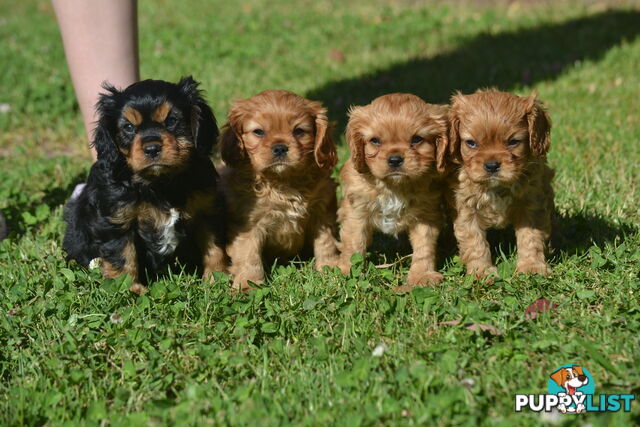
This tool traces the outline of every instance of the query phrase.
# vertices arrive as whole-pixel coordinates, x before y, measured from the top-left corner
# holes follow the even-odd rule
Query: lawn
[[[554,169],[558,226],[551,261],[554,274],[549,278],[516,275],[513,234],[496,233],[494,248],[501,278],[489,285],[466,278],[451,243],[444,239],[440,266],[446,279],[439,287],[418,289],[404,296],[391,292],[407,274],[406,245],[383,238],[346,278],[335,272],[316,273],[307,261],[275,266],[264,286],[248,295],[230,296],[226,276],[210,287],[191,274],[172,275],[155,282],[143,298],[128,293],[128,278],[102,280],[98,273],[65,263],[62,249],[62,205],[90,168],[90,158],[50,2],[29,0],[0,4],[0,207],[11,226],[11,236],[0,243],[0,425],[57,424],[325,424],[531,425],[576,422],[576,418],[514,412],[514,395],[546,393],[549,375],[562,364],[580,363],[593,373],[597,394],[640,394],[640,78],[640,4],[636,1],[447,1],[417,2],[405,0],[297,1],[190,2],[140,1],[141,76],[173,80],[190,73],[200,81],[221,123],[231,100],[269,88],[285,88],[324,102],[339,134],[341,163],[347,158],[343,134],[347,108],[391,91],[409,91],[435,103],[446,102],[453,91],[493,86],[525,95],[536,89],[548,107],[554,124],[549,162]],[[579,420],[594,425],[640,424],[640,402],[635,401],[631,413],[586,414]],[[558,306],[532,320],[524,315],[527,307],[541,297]],[[463,327],[467,323],[491,325],[488,331]]]

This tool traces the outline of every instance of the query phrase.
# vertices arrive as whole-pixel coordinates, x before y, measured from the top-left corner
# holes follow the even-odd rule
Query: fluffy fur
[[[375,229],[393,235],[407,231],[413,250],[412,262],[407,281],[407,286],[438,284],[444,277],[436,271],[436,251],[437,239],[443,222],[442,201],[443,184],[437,169],[437,160],[444,161],[442,150],[447,128],[446,107],[428,104],[415,95],[395,93],[379,97],[367,106],[352,107],[346,133],[351,155],[341,171],[344,197],[339,210],[341,247],[340,268],[346,274],[350,271],[350,257],[356,253],[364,254]]]
[[[230,272],[233,276],[234,289],[246,291],[251,288],[250,283],[262,283],[264,276],[263,262],[270,262],[275,258],[287,258],[307,251],[314,255],[316,268],[337,263],[336,233],[336,183],[329,177],[337,159],[334,142],[331,137],[325,110],[320,103],[308,100],[290,92],[273,89],[234,103],[228,117],[228,123],[223,130],[221,149],[222,158],[227,166],[221,173],[229,214],[227,252],[231,260]]]
[[[92,167],[84,190],[67,204],[64,215],[67,225],[63,246],[69,257],[86,266],[95,258],[100,258],[104,277],[114,277],[127,272],[133,277],[132,292],[141,293],[145,291],[146,273],[157,273],[177,257],[183,262],[202,267],[206,277],[213,271],[224,271],[223,230],[223,205],[217,197],[218,176],[209,156],[218,133],[215,117],[197,89],[198,84],[190,76],[176,84],[155,80],[138,82],[121,91],[107,84],[97,106],[99,119],[93,142],[98,154],[98,160]]]
[[[517,271],[527,273],[550,274],[550,269],[545,259],[545,249],[550,233],[554,207],[551,183],[553,172],[547,165],[546,156],[549,149],[551,124],[547,113],[534,93],[527,98],[493,90],[485,90],[469,95],[456,94],[452,99],[450,114],[450,133],[448,151],[450,158],[457,167],[452,177],[451,205],[455,208],[454,231],[460,248],[461,258],[469,273],[480,277],[496,271],[492,263],[490,250],[485,231],[490,228],[503,228],[512,224],[516,232],[518,254]]]

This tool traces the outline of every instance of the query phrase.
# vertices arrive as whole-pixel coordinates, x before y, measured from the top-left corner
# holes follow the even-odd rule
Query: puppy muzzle
[[[162,150],[162,138],[160,134],[154,133],[150,133],[142,136],[141,139],[142,148],[145,156],[149,159],[153,159],[157,158],[160,154]]]
[[[275,144],[271,149],[274,159],[279,160],[280,160],[284,159],[287,155],[288,151],[289,150],[287,146],[283,144]]]

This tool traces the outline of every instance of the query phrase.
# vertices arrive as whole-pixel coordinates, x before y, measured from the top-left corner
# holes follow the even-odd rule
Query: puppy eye
[[[423,140],[423,138],[418,135],[414,135],[411,139],[411,144],[416,145],[422,142]]]
[[[124,131],[130,133],[134,131],[135,130],[135,126],[130,123],[125,123],[122,127]]]
[[[265,135],[265,134],[264,130],[257,128],[259,129],[255,129],[251,132],[255,135],[261,137]]]
[[[512,139],[506,144],[510,147],[513,147],[519,144],[520,142],[520,141],[516,139]]]
[[[168,117],[165,121],[165,126],[170,127],[172,127],[176,125],[177,123],[177,119],[173,117]]]
[[[374,137],[370,139],[370,143],[374,145],[380,145],[380,141],[379,138]]]
[[[296,136],[300,136],[304,134],[305,133],[304,129],[300,128],[295,128],[293,132],[293,135]]]
[[[466,140],[465,142],[467,146],[471,148],[475,148],[477,147],[477,143],[473,140]]]

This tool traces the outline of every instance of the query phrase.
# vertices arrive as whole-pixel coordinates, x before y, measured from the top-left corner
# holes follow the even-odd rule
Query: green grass
[[[0,103],[10,104],[10,112],[0,114],[0,206],[13,228],[9,239],[0,242],[0,424],[97,424],[106,420],[113,424],[342,424],[534,425],[546,422],[539,414],[513,412],[515,393],[545,393],[548,375],[560,365],[574,361],[588,367],[596,380],[596,393],[640,393],[640,191],[640,79],[640,3],[626,1],[578,2],[460,2],[358,1],[242,2],[140,2],[140,40],[142,76],[172,80],[189,73],[201,81],[222,123],[230,100],[270,88],[286,88],[325,102],[340,133],[344,128],[346,108],[389,91],[411,91],[432,102],[446,102],[452,91],[494,86],[524,94],[536,89],[548,105],[554,123],[550,164],[557,170],[555,186],[559,218],[552,278],[514,276],[513,238],[502,233],[495,250],[502,279],[490,285],[471,283],[454,253],[446,253],[441,262],[446,279],[443,285],[400,296],[391,293],[407,274],[407,259],[383,270],[370,263],[397,259],[393,243],[378,244],[384,255],[372,254],[345,279],[336,272],[316,273],[307,262],[275,267],[265,287],[246,296],[229,296],[225,276],[214,288],[187,274],[162,278],[144,298],[130,295],[126,278],[107,280],[63,261],[61,210],[74,185],[84,179],[89,166],[81,124],[50,3],[33,0],[0,4]],[[635,401],[630,414],[588,414],[579,420],[596,425],[626,425],[640,422],[640,404]],[[543,296],[560,306],[535,320],[525,319],[525,307]],[[455,319],[496,326],[501,336],[438,323]],[[379,358],[371,354],[380,343],[389,349]]]

